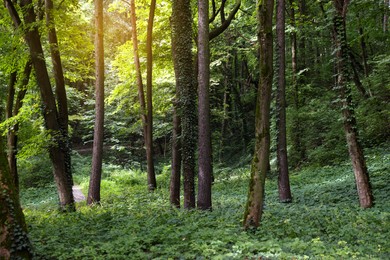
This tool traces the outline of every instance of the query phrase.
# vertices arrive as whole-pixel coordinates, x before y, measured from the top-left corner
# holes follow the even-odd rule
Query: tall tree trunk
[[[212,206],[211,196],[212,162],[211,132],[210,127],[210,115],[209,92],[210,68],[209,69],[210,60],[209,37],[209,18],[208,14],[209,8],[209,4],[208,0],[198,0],[198,97],[199,101],[198,108],[199,113],[198,122],[198,136],[199,154],[198,163],[199,167],[198,184],[198,189],[197,208],[204,210],[211,210]]]
[[[50,47],[51,56],[53,67],[55,82],[56,84],[55,91],[57,99],[58,113],[58,120],[62,136],[61,142],[63,142],[62,146],[64,150],[65,162],[66,169],[69,180],[73,186],[73,181],[71,169],[71,156],[70,141],[68,133],[68,111],[67,96],[65,87],[65,83],[61,59],[60,54],[55,26],[55,21],[53,13],[54,6],[52,0],[45,0],[45,6],[46,22],[48,29],[48,36]]]
[[[177,102],[175,101],[174,105],[173,118],[172,144],[172,158],[171,167],[172,165],[170,184],[170,203],[179,209],[180,205],[180,192],[181,162],[182,158],[181,153],[181,138],[180,140],[181,132],[181,125],[180,118],[178,113]],[[176,100],[178,100],[178,95],[180,91],[176,90]]]
[[[156,5],[156,0],[151,0],[149,17],[147,31],[147,90],[146,94],[147,98],[147,132],[145,140],[146,142],[147,164],[148,184],[149,190],[153,190],[157,187],[156,180],[154,165],[153,150],[153,115],[152,92],[152,75],[153,61],[152,44],[153,40],[152,36],[153,30],[153,24]]]
[[[274,0],[263,0],[257,2],[257,14],[259,27],[258,38],[260,49],[260,80],[257,97],[255,131],[255,149],[251,169],[251,175],[247,203],[245,211],[243,224],[245,229],[256,228],[259,226],[262,215],[264,200],[265,179],[269,164],[270,142],[270,107],[273,72],[273,48],[272,23]]]
[[[286,135],[286,111],[285,88],[286,84],[285,77],[285,0],[277,0],[277,19],[276,30],[277,34],[278,68],[278,78],[277,101],[276,99],[277,107],[277,154],[278,178],[279,200],[282,202],[291,202],[292,200],[289,178]]]
[[[53,139],[53,144],[49,146],[49,155],[53,166],[54,178],[56,182],[60,203],[60,209],[64,211],[74,211],[75,209],[74,200],[72,190],[72,185],[67,174],[65,162],[65,157],[62,146],[60,128],[58,121],[58,113],[54,95],[52,91],[49,76],[44,58],[44,54],[40,40],[40,35],[36,26],[31,26],[36,24],[36,16],[33,9],[33,5],[31,0],[20,0],[20,6],[23,11],[24,23],[30,29],[25,31],[25,39],[29,47],[32,63],[35,70],[37,82],[40,89],[41,98],[43,105],[43,114],[46,129],[50,131]],[[10,0],[6,0],[6,5],[16,26],[18,26],[17,21],[19,18],[15,8]]]
[[[222,103],[223,109],[223,115],[221,127],[220,147],[219,148],[219,162],[222,162],[222,159],[224,155],[225,135],[226,135],[228,122],[228,112],[230,97],[230,93],[231,89],[230,82],[232,80],[231,75],[231,69],[229,65],[231,63],[228,61],[229,62],[224,62],[224,70],[223,72],[225,76],[224,81],[224,90],[223,105]]]
[[[138,45],[136,18],[135,0],[131,0],[130,4],[131,12],[132,38],[133,45],[134,61],[136,72],[137,83],[138,89],[138,95],[140,104],[142,125],[143,125],[144,139],[146,150],[147,161],[148,183],[148,189],[153,191],[156,187],[156,183],[154,171],[153,158],[152,141],[154,140],[149,140],[149,137],[152,137],[152,124],[148,124],[153,112],[148,115],[149,108],[152,111],[152,104],[146,108],[144,90],[142,79],[139,56]],[[151,91],[152,85],[151,78],[149,79],[152,75],[150,66],[152,66],[152,63],[149,64],[149,58],[151,62],[152,55],[149,57],[152,53],[148,51],[148,67],[148,71],[150,68],[150,77],[148,74],[148,80],[150,80],[150,86],[147,86],[148,89],[150,87],[148,94],[150,95],[150,102],[148,99],[148,103],[152,102],[151,97],[152,93]],[[152,29],[148,29],[148,38],[151,37]],[[148,27],[154,25],[149,19]],[[152,43],[150,38],[150,48]]]
[[[94,137],[93,145],[92,164],[88,195],[87,200],[87,204],[90,205],[94,203],[100,203],[100,189],[102,169],[103,150],[104,128],[104,45],[103,38],[104,34],[103,19],[103,0],[95,0],[95,25],[96,29],[95,38],[95,75],[96,79],[95,84],[95,114]]]
[[[4,145],[1,134],[0,137],[0,235],[0,259],[32,259],[33,255],[32,248],[27,233],[27,227],[25,221],[23,212],[20,205],[18,193],[14,185],[13,178],[10,174],[5,152],[3,151]],[[3,111],[0,111],[0,116],[2,116]]]
[[[25,66],[21,79],[17,80],[17,75],[11,75],[7,104],[6,117],[8,119],[18,115],[19,111],[22,106],[24,97],[27,91],[27,85],[29,81],[32,67],[31,60],[28,60]],[[18,140],[17,136],[19,128],[19,123],[15,123],[7,133],[8,155],[8,159],[10,170],[11,175],[13,178],[15,187],[18,195],[19,189],[19,181],[17,165],[17,146]],[[17,95],[15,100],[15,88],[17,82],[20,87]]]
[[[366,208],[372,207],[373,203],[373,198],[367,169],[362,148],[358,139],[357,125],[352,102],[351,90],[348,84],[348,58],[349,60],[346,32],[346,23],[345,19],[347,11],[349,0],[334,0],[334,5],[336,10],[336,14],[334,18],[334,29],[336,54],[337,82],[337,89],[339,92],[342,108],[343,124],[350,156],[354,172],[360,204],[361,207]]]
[[[176,82],[176,88],[180,93],[178,103],[178,111],[181,118],[181,124],[182,132],[181,136],[182,148],[182,163],[184,182],[184,208],[189,209],[195,207],[195,184],[194,180],[195,174],[195,158],[196,136],[196,104],[194,98],[196,91],[194,87],[194,79],[192,53],[192,18],[190,0],[173,0],[172,5],[171,27],[172,37],[172,52]]]
[[[294,114],[295,115],[292,119],[292,146],[294,150],[295,156],[293,156],[295,160],[294,164],[297,165],[304,159],[305,155],[305,150],[302,143],[301,131],[300,108],[299,94],[298,75],[298,54],[297,33],[294,29],[291,34],[291,44],[292,66],[292,86],[293,90]],[[294,4],[294,0],[290,0],[291,14],[290,20],[291,22],[291,26],[295,28],[296,27],[295,14]]]

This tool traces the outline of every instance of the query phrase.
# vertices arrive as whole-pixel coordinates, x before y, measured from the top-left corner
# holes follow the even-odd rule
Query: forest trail
[[[87,200],[86,199],[86,198],[82,192],[81,187],[77,185],[74,185],[72,188],[74,198],[75,202],[79,202]]]

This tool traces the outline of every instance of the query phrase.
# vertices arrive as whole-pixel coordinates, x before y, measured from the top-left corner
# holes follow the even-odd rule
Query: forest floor
[[[57,197],[54,185],[25,189],[21,193],[22,203],[29,228],[30,235],[36,254],[36,259],[319,259],[390,259],[390,151],[388,147],[373,149],[367,152],[367,163],[370,174],[376,205],[370,209],[360,209],[350,162],[331,166],[312,166],[291,172],[291,185],[294,203],[284,204],[278,202],[277,179],[273,174],[266,182],[266,203],[261,227],[256,231],[245,231],[241,228],[247,192],[249,176],[249,168],[216,167],[215,172],[216,179],[213,189],[213,212],[206,212],[171,208],[169,204],[169,165],[160,167],[157,178],[159,187],[154,193],[148,192],[146,186],[146,176],[144,172],[108,164],[104,165],[101,197],[102,201],[101,206],[87,207],[84,201],[77,203],[77,212],[68,214],[58,213],[57,208]],[[74,179],[84,194],[88,191],[90,158],[77,155],[73,160],[75,171]]]

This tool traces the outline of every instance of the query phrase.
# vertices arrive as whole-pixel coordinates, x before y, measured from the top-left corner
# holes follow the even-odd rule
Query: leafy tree
[[[30,0],[20,2],[20,7],[23,11],[24,26],[32,26],[29,29],[24,31],[24,37],[29,47],[32,63],[36,74],[37,82],[39,86],[41,95],[41,100],[43,104],[43,114],[45,121],[45,126],[50,132],[54,142],[49,147],[49,153],[53,166],[53,170],[59,197],[61,210],[70,211],[75,211],[73,194],[72,193],[72,176],[68,174],[66,162],[65,148],[66,142],[63,141],[60,124],[58,120],[58,111],[56,105],[56,101],[53,93],[51,87],[50,79],[48,73],[45,60],[41,58],[44,54],[38,29],[36,26],[36,15],[34,11],[32,3]],[[21,21],[15,7],[11,1],[6,1],[6,6],[14,23],[15,27],[19,28],[21,25]]]

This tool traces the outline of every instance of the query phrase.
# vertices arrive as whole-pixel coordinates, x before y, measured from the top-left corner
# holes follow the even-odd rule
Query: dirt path
[[[81,190],[81,187],[77,185],[74,185],[72,188],[74,198],[75,202],[79,202],[87,200],[86,199],[84,195]]]

